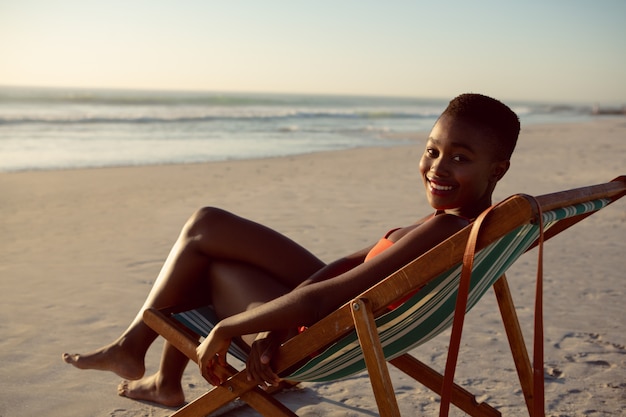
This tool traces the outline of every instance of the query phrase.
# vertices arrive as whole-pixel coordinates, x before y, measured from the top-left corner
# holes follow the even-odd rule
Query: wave
[[[136,90],[80,89],[6,87],[0,86],[0,103],[4,102],[34,104],[75,104],[121,106],[189,106],[215,106],[226,107],[257,106],[342,106],[354,107],[360,105],[415,105],[434,104],[440,107],[448,102],[436,99],[424,99],[405,97],[364,96],[319,95],[307,94],[251,93],[219,92],[198,91],[194,92]]]
[[[170,106],[183,105],[208,105],[231,106],[270,105],[279,102],[265,96],[210,93],[192,93],[143,91],[125,90],[60,89],[48,88],[21,88],[1,87],[0,92],[0,101],[7,102],[29,104],[75,104],[121,106],[139,106],[166,105]]]
[[[590,115],[592,111],[592,106],[561,104],[554,104],[536,103],[534,104],[521,104],[513,105],[512,109],[521,117],[529,115]]]
[[[52,124],[56,125],[109,124],[144,125],[174,123],[184,124],[201,123],[272,121],[292,126],[324,119],[336,121],[350,119],[356,121],[411,119],[427,121],[436,119],[447,104],[447,100],[419,98],[316,95],[243,93],[148,91],[80,89],[60,89],[0,87],[0,125]],[[592,114],[592,108],[588,106],[565,105],[528,102],[513,103],[512,109],[521,117],[579,116]]]
[[[197,123],[226,121],[230,122],[237,121],[291,121],[299,119],[347,119],[364,120],[387,119],[427,119],[437,117],[433,114],[427,113],[380,111],[369,112],[365,111],[287,111],[283,112],[241,112],[229,114],[173,115],[169,114],[143,115],[116,114],[112,115],[80,115],[70,114],[64,115],[53,114],[29,116],[17,115],[0,115],[0,125],[41,124],[56,124],[63,125],[86,124],[150,124],[173,123]]]

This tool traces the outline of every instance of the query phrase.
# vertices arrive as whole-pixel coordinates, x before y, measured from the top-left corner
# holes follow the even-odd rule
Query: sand
[[[406,224],[429,212],[416,169],[426,135],[418,134],[411,146],[359,149],[280,158],[185,165],[11,173],[0,173],[0,416],[167,416],[173,410],[116,396],[118,377],[106,372],[77,370],[61,361],[61,352],[86,352],[113,340],[125,327],[140,306],[182,224],[195,209],[206,204],[222,207],[269,225],[290,236],[327,261],[370,244],[390,227]],[[546,407],[548,416],[617,416],[626,403],[626,339],[624,323],[626,202],[622,200],[550,242],[546,247],[545,310]],[[538,194],[607,181],[625,172],[626,120],[618,116],[576,124],[530,126],[524,129],[510,170],[495,192],[496,201],[517,192]],[[489,400],[507,416],[524,415],[525,408],[493,296],[488,294],[467,317],[456,380],[475,392],[481,400]],[[375,416],[377,412],[366,374],[329,384],[304,384],[280,397],[301,416]],[[508,274],[526,337],[531,337],[535,252],[525,255]],[[403,415],[435,415],[437,398],[392,368],[392,374]],[[413,352],[418,357],[439,369],[443,367],[449,332]],[[188,366],[183,382],[188,400],[194,399],[208,387],[194,366]],[[147,356],[148,373],[155,370],[162,344],[158,340]],[[230,416],[257,415],[245,406],[229,411]]]

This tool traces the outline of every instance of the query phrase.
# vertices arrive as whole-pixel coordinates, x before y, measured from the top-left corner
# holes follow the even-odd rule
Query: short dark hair
[[[495,143],[496,157],[501,160],[506,160],[510,159],[517,142],[520,130],[520,122],[518,116],[507,106],[501,102],[495,99],[484,95],[472,93],[462,94],[451,100],[447,107],[442,114],[448,116],[457,117],[477,126],[488,130],[494,135],[497,142]]]

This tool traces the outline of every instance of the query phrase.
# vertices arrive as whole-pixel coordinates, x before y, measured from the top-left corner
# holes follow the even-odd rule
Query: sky
[[[448,98],[463,92],[481,92],[501,99],[626,105],[626,0],[422,1],[317,0],[313,1],[239,0],[0,0],[0,85],[173,90],[371,95]]]

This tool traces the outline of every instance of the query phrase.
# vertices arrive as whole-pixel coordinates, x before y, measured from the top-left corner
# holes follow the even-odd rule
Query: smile
[[[431,182],[430,184],[431,186],[434,190],[443,191],[448,191],[454,189],[452,188],[454,187],[450,186],[439,185]]]
[[[431,192],[431,193],[436,194],[445,193],[451,191],[456,188],[454,185],[444,184],[439,183],[434,180],[427,178],[429,188]]]

